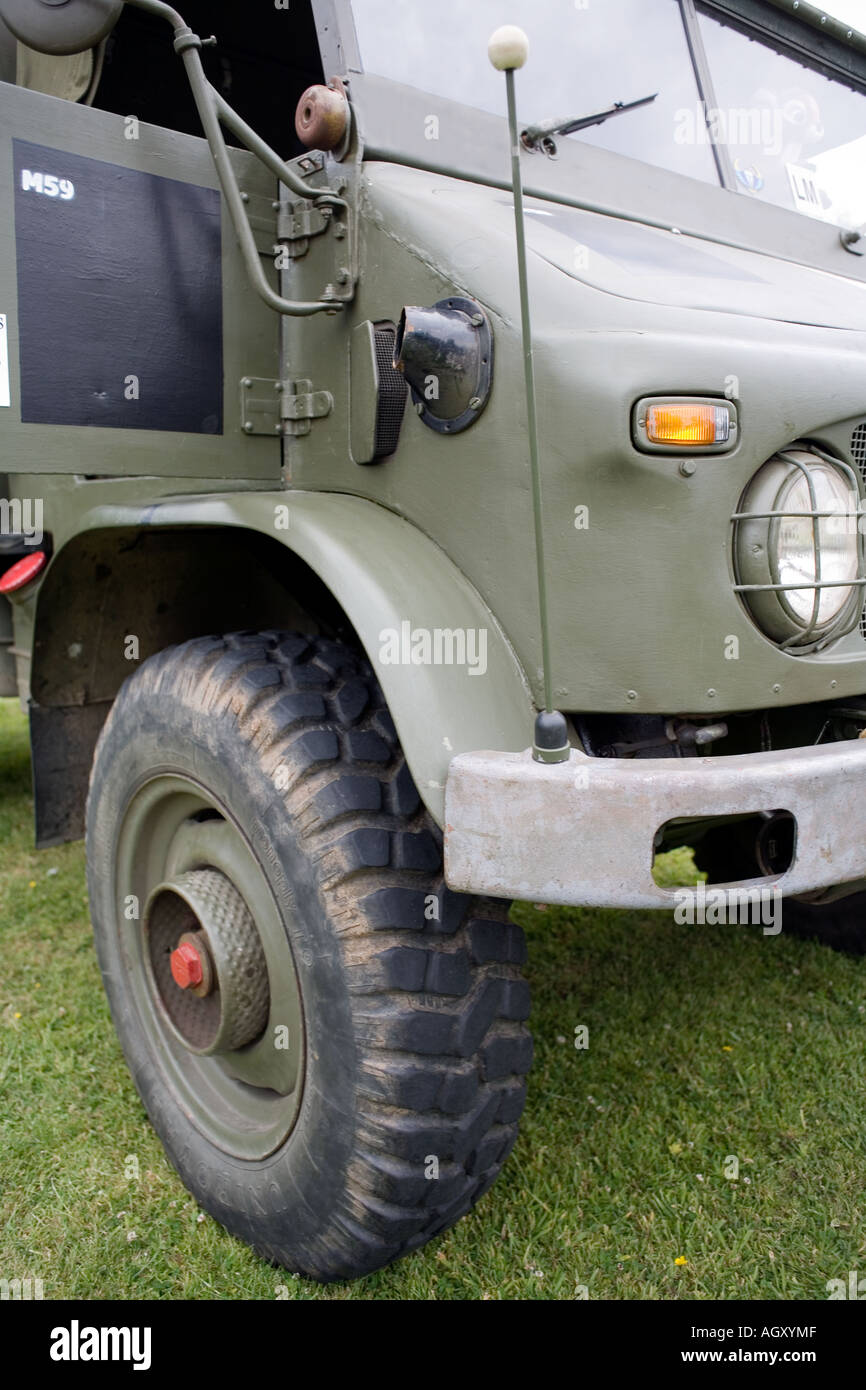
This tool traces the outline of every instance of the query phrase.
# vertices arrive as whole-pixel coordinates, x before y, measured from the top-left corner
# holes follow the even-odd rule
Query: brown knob
[[[295,124],[298,137],[307,148],[329,151],[337,148],[344,140],[348,126],[349,114],[348,102],[343,92],[332,87],[317,84],[308,88],[299,101],[296,113]]]

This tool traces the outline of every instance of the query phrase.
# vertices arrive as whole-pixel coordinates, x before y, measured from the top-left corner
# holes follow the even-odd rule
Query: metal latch
[[[329,416],[334,404],[333,394],[325,390],[314,391],[312,381],[304,379],[285,382],[268,379],[245,377],[241,383],[241,418],[243,431],[249,435],[269,435],[284,434],[300,436],[310,433],[312,420]]]
[[[330,414],[334,404],[333,396],[326,390],[313,391],[313,382],[305,379],[286,383],[281,394],[281,416],[285,433],[296,436],[306,435],[311,431],[311,420],[325,417]]]
[[[286,254],[291,258],[298,258],[306,254],[309,248],[310,239],[324,233],[331,224],[334,209],[330,206],[317,206],[310,202],[298,200],[284,203],[280,209],[277,224],[277,241],[285,245]]]

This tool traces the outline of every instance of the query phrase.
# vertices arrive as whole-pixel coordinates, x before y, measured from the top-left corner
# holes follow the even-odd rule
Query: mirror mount
[[[0,17],[18,40],[30,49],[53,56],[68,56],[96,48],[115,25],[123,9],[123,0],[0,0]]]

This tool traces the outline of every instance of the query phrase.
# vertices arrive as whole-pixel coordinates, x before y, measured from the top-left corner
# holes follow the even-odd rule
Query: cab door
[[[101,52],[53,77],[49,64],[25,61],[17,45],[16,82],[0,82],[0,303],[6,329],[8,405],[0,382],[0,467],[9,475],[73,473],[92,477],[145,476],[280,481],[279,435],[244,430],[240,384],[245,377],[275,380],[279,373],[279,318],[258,299],[248,282],[205,140],[191,132],[199,128],[167,24],[127,9]],[[202,25],[227,24],[228,41],[214,51],[212,74],[231,100],[233,83],[253,95],[279,88],[280,53],[269,36],[257,42],[253,26],[233,69],[232,7],[198,6]],[[231,153],[266,269],[275,288],[276,183],[255,157],[238,148]],[[317,49],[294,76],[294,86],[316,79]],[[3,49],[0,75],[12,76],[8,42]],[[288,24],[283,31],[286,55],[293,52]]]

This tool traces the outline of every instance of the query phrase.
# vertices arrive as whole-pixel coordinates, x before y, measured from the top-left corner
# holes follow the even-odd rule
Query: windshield
[[[723,182],[744,195],[853,228],[866,222],[866,93],[853,90],[690,8],[691,46],[681,0],[442,0],[432,6],[423,0],[352,0],[364,70],[430,92],[431,99],[445,97],[495,114],[504,114],[504,83],[486,59],[487,43],[492,30],[504,23],[518,24],[530,37],[530,59],[518,78],[518,111],[523,126],[603,111],[615,102],[629,103],[657,91],[655,103],[560,139],[577,140],[709,182]],[[707,63],[699,87],[692,52],[696,45]],[[835,0],[835,12],[849,20],[842,7],[866,6],[866,0]]]
[[[596,0],[579,6],[567,0],[438,0],[431,5],[422,0],[354,0],[353,9],[364,70],[500,115],[504,112],[504,83],[487,59],[487,44],[493,30],[505,23],[519,24],[530,38],[530,60],[519,76],[519,117],[524,125],[604,110],[617,101],[629,102],[658,91],[654,104],[579,133],[583,141],[707,181],[717,182],[714,158],[706,143],[676,144],[672,138],[678,109],[694,109],[699,98],[677,0]]]

